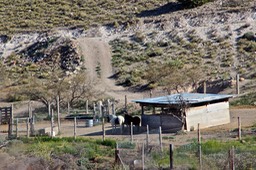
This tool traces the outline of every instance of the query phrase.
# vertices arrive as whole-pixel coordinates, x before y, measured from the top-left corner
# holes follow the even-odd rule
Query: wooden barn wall
[[[155,114],[151,115],[142,115],[141,120],[142,118],[142,126],[150,125],[149,126],[149,128],[152,129],[157,129],[161,126],[163,132],[176,132],[182,129],[182,125],[181,121],[171,115],[166,115]]]
[[[200,124],[200,128],[205,128],[220,125],[230,123],[230,117],[229,106],[229,102],[219,102],[221,103],[217,103],[201,106],[197,107],[193,107],[187,110],[186,115],[187,130],[189,131],[193,129],[197,129],[198,125],[199,122]]]

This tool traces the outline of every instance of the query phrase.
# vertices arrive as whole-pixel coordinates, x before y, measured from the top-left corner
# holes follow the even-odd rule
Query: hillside
[[[140,94],[136,96],[133,92],[128,94],[127,88],[116,86],[116,84],[125,86],[137,91],[149,86],[149,80],[144,79],[151,65],[159,65],[174,61],[186,66],[192,66],[205,74],[196,81],[231,80],[238,74],[249,82],[254,79],[256,74],[255,65],[255,57],[256,45],[255,39],[256,26],[255,6],[253,1],[247,1],[246,5],[238,3],[234,0],[230,1],[215,1],[193,9],[184,9],[181,4],[171,1],[131,1],[127,2],[105,1],[86,3],[82,1],[75,1],[74,5],[69,1],[48,1],[42,2],[30,1],[20,1],[21,4],[14,8],[15,4],[11,6],[7,1],[2,3],[1,19],[5,21],[5,26],[1,26],[0,52],[2,61],[8,66],[6,70],[15,79],[22,77],[25,82],[27,71],[38,77],[46,77],[53,67],[59,67],[68,72],[75,72],[82,69],[87,70],[91,78],[97,80],[97,87],[109,96],[119,99],[124,99],[124,95],[132,95],[128,98],[148,97],[148,94]],[[244,84],[243,92],[253,89],[254,83]],[[229,93],[234,93],[234,90],[227,89]],[[154,88],[162,86],[158,82]],[[30,16],[24,11],[30,11]],[[41,12],[48,8],[47,12]],[[17,16],[21,19],[16,20]],[[49,68],[41,70],[49,66]]]
[[[16,101],[24,101],[15,103],[14,114],[27,114],[28,109],[27,100],[36,100],[41,103],[33,102],[33,113],[37,116],[38,122],[42,113],[43,120],[47,115],[47,104],[52,104],[52,109],[56,109],[57,97],[60,97],[61,113],[66,113],[67,103],[76,98],[73,108],[84,109],[86,100],[90,101],[89,108],[99,99],[115,99],[117,105],[116,112],[123,108],[126,94],[129,103],[132,99],[148,98],[152,89],[153,96],[167,94],[168,85],[173,86],[184,83],[185,88],[180,90],[197,91],[202,89],[202,81],[206,81],[208,85],[207,89],[214,93],[222,93],[235,94],[234,78],[239,73],[241,78],[241,94],[255,91],[256,83],[256,7],[255,0],[216,0],[196,8],[187,9],[181,4],[174,0],[46,0],[42,1],[36,0],[0,0],[0,106],[6,105]],[[32,168],[75,169],[79,167],[93,170],[97,163],[100,169],[110,169],[112,165],[114,148],[103,151],[93,145],[79,145],[71,138],[70,148],[68,141],[53,148],[59,153],[63,149],[76,155],[66,154],[58,157],[43,143],[32,145],[39,157],[32,155],[23,155],[23,142],[16,140],[12,143],[13,149],[7,148],[10,154],[5,154],[5,148],[1,148],[0,157],[4,163],[0,163],[0,169]],[[237,126],[237,117],[241,117],[243,128],[251,128],[250,135],[255,132],[255,109],[231,109],[231,123],[206,130],[202,139],[211,138],[215,139],[230,136]],[[167,143],[174,142],[178,144],[190,141],[196,137],[196,132],[191,136],[182,134],[172,138],[165,139]],[[251,95],[239,103],[255,105],[255,95]],[[73,122],[65,129],[71,137],[73,134]],[[85,131],[84,124],[78,128],[78,135],[85,135]],[[114,135],[113,139],[124,140],[123,136]],[[101,156],[98,152],[107,153],[109,157]],[[132,112],[140,109],[130,107],[128,110]],[[171,88],[172,92],[183,87]],[[46,158],[42,159],[40,153],[45,154]],[[87,153],[94,157],[90,161]],[[5,135],[0,138],[1,144],[4,139]],[[141,134],[141,139],[145,139],[145,134]],[[95,165],[92,167],[85,167],[85,165]],[[43,124],[43,128],[49,125],[47,120],[47,125]],[[102,127],[96,126],[100,132]],[[241,144],[249,144],[243,140]],[[95,147],[97,152],[90,149]],[[79,92],[78,97],[75,92]],[[232,135],[232,140],[236,139]]]

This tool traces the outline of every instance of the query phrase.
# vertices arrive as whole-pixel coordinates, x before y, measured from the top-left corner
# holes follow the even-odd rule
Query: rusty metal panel
[[[186,118],[187,128],[188,131],[192,129],[197,129],[198,123],[200,123],[200,128],[205,128],[220,125],[230,123],[230,119],[229,104],[228,102],[219,102],[221,103],[216,103],[198,107],[193,107],[187,110],[186,114]]]

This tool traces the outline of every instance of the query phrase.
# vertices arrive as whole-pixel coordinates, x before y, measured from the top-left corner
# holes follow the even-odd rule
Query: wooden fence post
[[[61,130],[60,117],[60,104],[58,103],[60,103],[59,99],[60,101],[59,96],[57,96],[57,112],[58,126],[58,134],[61,134]]]
[[[49,101],[48,104],[48,117],[51,117],[51,105]]]
[[[74,137],[76,140],[76,133],[77,135],[76,128],[76,117],[74,117]]]
[[[159,130],[159,141],[161,153],[163,151],[162,142],[162,130],[160,125]]]
[[[170,169],[172,170],[173,168],[173,146],[174,145],[170,144]]]
[[[16,138],[18,138],[18,120],[20,119],[16,118]]]
[[[98,113],[100,118],[101,116],[102,118],[102,101],[99,101],[97,106],[98,108],[99,113]]]
[[[115,101],[113,99],[112,104],[112,114],[115,115]]]
[[[144,147],[144,141],[142,144],[142,170],[144,170],[144,168],[145,164],[144,166],[145,160]]]
[[[70,102],[68,101],[67,105],[68,109],[67,107],[68,111],[68,116],[70,113]]]
[[[201,145],[201,138],[200,129],[200,125],[198,122],[198,132],[197,130],[198,134],[197,132],[198,140],[198,154],[199,162],[200,170],[202,170],[202,160]]]
[[[53,139],[54,134],[53,136],[54,128],[53,130],[54,126],[54,113],[52,108],[51,117],[51,136]]]
[[[241,121],[239,116],[238,119],[238,139],[241,140]]]
[[[14,107],[12,103],[11,105],[11,111],[10,112],[11,116],[10,114],[11,120],[11,126],[10,131],[11,129],[11,135],[13,132],[13,126],[12,128],[14,121],[13,123],[14,119],[14,116],[13,111]]]
[[[236,77],[236,92],[239,96],[240,92],[239,81],[239,74],[237,74]]]
[[[131,122],[130,130],[131,142],[133,142],[133,123]]]
[[[206,80],[205,82],[204,80],[203,85],[203,91],[205,95],[207,92]]]
[[[234,147],[233,145],[232,147],[229,151],[229,169],[231,170],[235,170],[234,159],[235,155],[234,157],[235,154]]]
[[[8,121],[8,138],[11,138],[13,133],[13,103],[10,108],[6,108],[5,111],[5,112],[7,115],[10,110],[10,116],[9,120],[5,120]]]
[[[127,95],[125,95],[125,111],[127,111]]]
[[[120,162],[119,157],[119,153],[118,144],[116,145],[115,154],[115,164],[119,164]]]
[[[35,129],[34,128],[34,117],[32,111],[31,101],[29,101],[28,106],[29,115],[30,121],[30,133],[33,137]]]
[[[89,108],[88,103],[89,103],[87,99],[86,102],[86,114],[89,114]]]
[[[32,117],[31,112],[31,101],[29,101],[28,104],[28,113],[30,119]]]
[[[110,99],[107,99],[107,107],[106,114],[109,115],[110,115],[110,108],[111,104]]]
[[[27,132],[27,138],[29,138],[29,118],[27,118],[26,126]]]
[[[149,125],[147,125],[147,129],[146,138],[146,146],[148,149],[149,143]]]
[[[101,113],[99,114],[102,114],[102,138],[104,142],[105,140],[105,122],[104,113],[104,109],[102,112],[102,106],[100,110]]]
[[[93,117],[96,118],[96,105],[94,101],[93,106]]]

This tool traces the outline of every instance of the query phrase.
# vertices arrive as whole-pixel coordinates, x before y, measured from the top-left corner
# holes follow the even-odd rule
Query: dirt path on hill
[[[128,102],[131,102],[131,100],[136,99],[140,99],[145,97],[144,94],[131,92],[121,86],[116,86],[115,81],[112,77],[114,73],[113,70],[111,62],[111,51],[110,47],[107,42],[105,42],[100,38],[86,38],[82,37],[77,39],[76,42],[80,49],[82,57],[83,56],[84,56],[86,69],[87,69],[90,80],[96,82],[96,86],[95,87],[96,89],[104,92],[107,96],[115,98],[115,99],[120,101],[124,101],[125,97],[126,94],[127,96]],[[98,67],[100,71],[96,71],[97,67]]]

